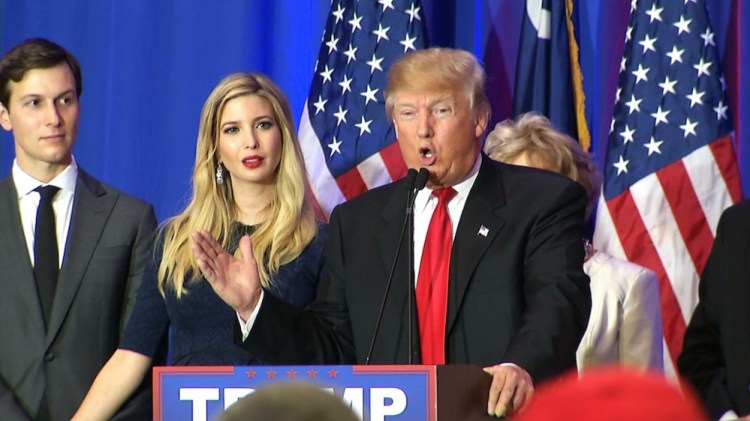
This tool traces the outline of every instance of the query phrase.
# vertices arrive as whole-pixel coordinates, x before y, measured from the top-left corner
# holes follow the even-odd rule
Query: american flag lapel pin
[[[480,236],[486,237],[488,236],[489,230],[486,226],[482,225],[480,227],[477,235],[482,235]]]

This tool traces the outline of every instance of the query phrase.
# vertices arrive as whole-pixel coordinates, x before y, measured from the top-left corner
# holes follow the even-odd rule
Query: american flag
[[[299,136],[313,190],[324,214],[329,215],[333,207],[367,190],[390,182],[404,176],[406,168],[398,147],[394,130],[385,113],[384,98],[387,71],[395,59],[409,51],[425,47],[427,43],[422,10],[419,0],[334,0],[331,5],[311,87],[300,124]]]
[[[683,334],[697,302],[698,279],[711,248],[718,219],[723,209],[742,198],[736,163],[728,103],[718,57],[715,36],[711,28],[704,0],[633,0],[631,7],[631,17],[627,31],[614,112],[605,159],[603,198],[598,209],[594,243],[600,249],[654,270],[659,276],[665,346],[665,371],[674,377],[674,361],[681,351]]]

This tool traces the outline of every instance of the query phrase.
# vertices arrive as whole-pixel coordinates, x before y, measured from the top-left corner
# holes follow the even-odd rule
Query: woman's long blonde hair
[[[275,83],[266,76],[258,73],[236,73],[225,78],[214,88],[203,106],[196,148],[196,160],[192,176],[193,196],[183,213],[168,219],[162,227],[164,243],[162,260],[158,272],[158,286],[163,295],[167,288],[173,288],[178,298],[185,292],[185,282],[194,282],[201,279],[201,273],[191,247],[191,234],[198,230],[207,230],[226,250],[230,245],[233,223],[238,212],[233,195],[231,176],[225,171],[223,184],[218,184],[215,176],[219,163],[218,156],[219,122],[225,106],[232,99],[247,95],[255,95],[266,99],[272,106],[275,118],[281,132],[282,144],[282,156],[274,177],[275,195],[267,210],[268,218],[256,227],[251,236],[254,255],[258,262],[258,269],[262,285],[266,288],[272,285],[273,274],[283,265],[295,259],[313,239],[316,233],[316,224],[313,209],[306,199],[306,172],[303,158],[292,121],[290,108],[285,96]]]

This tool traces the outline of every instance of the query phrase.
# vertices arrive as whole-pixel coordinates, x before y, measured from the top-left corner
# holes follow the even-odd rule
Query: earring
[[[223,166],[221,163],[219,163],[215,175],[217,184],[219,185],[223,185],[224,181]]]

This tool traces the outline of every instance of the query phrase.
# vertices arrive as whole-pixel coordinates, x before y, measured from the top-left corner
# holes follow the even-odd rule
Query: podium
[[[154,421],[186,420],[212,421],[227,407],[249,393],[268,384],[293,381],[314,383],[340,397],[358,413],[364,421],[391,421],[404,420],[413,421],[482,420],[495,419],[487,415],[486,408],[491,377],[478,367],[470,365],[408,365],[358,366],[289,366],[155,367],[153,373]]]

